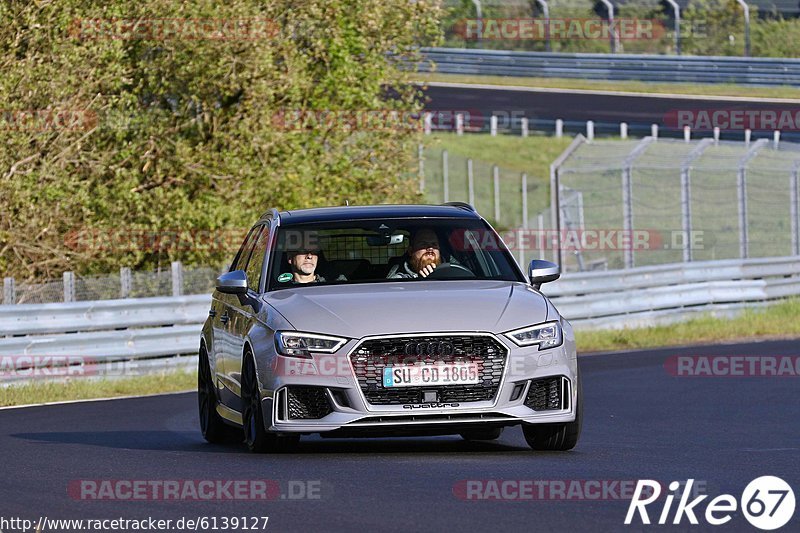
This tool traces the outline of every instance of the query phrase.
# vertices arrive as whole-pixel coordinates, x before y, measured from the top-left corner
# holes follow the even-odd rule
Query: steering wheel
[[[419,279],[469,279],[477,277],[472,271],[462,265],[450,263],[440,263],[431,274],[424,278]]]

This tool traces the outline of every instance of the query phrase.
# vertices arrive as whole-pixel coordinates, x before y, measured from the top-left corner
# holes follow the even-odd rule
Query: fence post
[[[446,204],[449,200],[449,180],[448,169],[449,165],[448,160],[448,151],[443,149],[442,156],[443,185],[443,200]]]
[[[688,126],[684,126],[683,130],[684,140],[686,142],[690,142],[691,138],[691,128]]]
[[[544,214],[540,213],[537,217],[538,231],[536,242],[539,249],[539,259],[545,260],[545,250],[546,246],[545,242],[544,223]]]
[[[492,115],[490,119],[490,135],[492,136],[496,136],[497,134],[498,123],[497,116],[493,115]]]
[[[799,200],[800,188],[798,184],[800,172],[799,166],[800,162],[796,162],[792,171],[790,185],[790,206],[791,220],[792,244],[792,255],[800,255],[800,218],[800,210],[798,204]]]
[[[64,302],[75,302],[75,280],[74,273],[70,271],[63,273],[63,298]]]
[[[692,225],[691,196],[691,163],[699,157],[700,157],[707,147],[714,143],[713,139],[705,138],[694,148],[682,162],[681,167],[681,201],[682,229],[684,233],[683,254],[683,262],[689,262],[693,260],[693,253],[691,247],[692,241],[691,237]]]
[[[522,117],[521,120],[521,135],[524,139],[525,138],[529,136],[529,125],[528,118],[526,117]]]
[[[495,223],[498,223],[500,218],[500,199],[499,176],[499,168],[496,164],[493,167],[494,199],[494,217]]]
[[[739,211],[740,247],[740,258],[745,259],[749,257],[749,245],[747,192],[746,177],[746,169],[748,163],[768,141],[767,139],[760,139],[753,144],[745,155],[739,160],[739,166],[737,184],[737,190]]]
[[[563,136],[563,120],[558,118],[555,122],[555,137],[558,138],[562,138]]]
[[[424,162],[424,147],[421,143],[418,146],[418,164],[419,186],[419,191],[421,194],[424,193],[425,185]]]
[[[183,291],[183,274],[182,263],[179,261],[174,261],[171,263],[172,285],[172,296],[176,297],[182,295]]]
[[[659,129],[658,124],[651,124],[651,138],[652,136],[654,140],[658,138]]]
[[[590,120],[589,119],[586,123],[586,135],[587,141],[592,141],[594,138],[594,122]]]
[[[12,305],[16,304],[15,279],[12,277],[4,277],[3,305]]]
[[[518,240],[518,244],[520,251],[520,264],[525,270],[526,251],[525,240],[529,238],[528,208],[527,179],[527,174],[523,172],[521,176],[521,191],[522,213],[523,220]]]
[[[713,132],[713,136],[715,144],[716,144],[719,142],[720,136],[720,128],[718,127],[714,127]]]
[[[752,131],[749,129],[745,129],[744,134],[745,144],[748,148],[751,142],[752,135]]]
[[[423,116],[424,116],[424,134],[426,135],[430,135],[432,130],[432,113],[430,112],[425,112]]]
[[[463,135],[464,131],[464,115],[460,113],[459,113],[457,114],[456,115],[456,132],[458,136],[459,136]]]
[[[623,168],[622,177],[623,217],[623,232],[625,235],[632,236],[633,217],[632,216],[632,199],[631,168],[628,166]],[[632,246],[626,246],[624,249],[624,268],[633,268],[634,263]]]
[[[120,298],[126,298],[130,297],[132,286],[132,275],[130,267],[120,267]]]
[[[620,138],[623,139],[627,139],[628,137],[628,124],[624,122],[620,123]]]
[[[775,130],[773,133],[773,149],[776,150],[779,148],[780,138],[781,134],[780,130]]]
[[[474,184],[473,167],[473,162],[470,157],[467,161],[467,167],[468,189],[468,201],[470,205],[475,206]]]

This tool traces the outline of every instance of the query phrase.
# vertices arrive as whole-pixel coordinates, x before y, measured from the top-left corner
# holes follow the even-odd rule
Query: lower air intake
[[[532,381],[525,400],[524,404],[528,407],[536,411],[561,410],[569,408],[569,380],[563,376],[556,376]]]
[[[288,387],[286,392],[287,396],[288,414],[288,419],[319,419],[325,417],[333,411],[324,388],[320,387]]]

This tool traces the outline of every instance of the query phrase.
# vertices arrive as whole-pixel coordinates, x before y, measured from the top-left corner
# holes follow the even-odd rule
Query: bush
[[[403,127],[349,128],[336,121],[302,129],[284,119],[295,110],[336,110],[349,116],[370,110],[418,111],[421,107],[416,89],[406,83],[413,74],[398,67],[398,60],[420,42],[436,42],[438,31],[438,3],[424,0],[324,0],[260,2],[249,0],[175,2],[171,0],[111,1],[100,7],[92,0],[61,0],[57,2],[6,1],[0,4],[0,18],[10,22],[0,26],[0,108],[4,142],[0,146],[0,273],[29,279],[58,276],[66,269],[86,273],[112,271],[121,266],[150,269],[176,259],[191,264],[218,264],[229,258],[230,250],[212,246],[130,250],[131,246],[76,246],[73,237],[85,227],[100,235],[110,229],[195,230],[245,229],[270,206],[286,209],[323,205],[415,201],[414,187],[407,180],[419,131]],[[125,32],[113,19],[177,19],[196,31],[208,19],[251,24],[250,30],[218,38],[199,38],[193,33],[110,39],[105,31]],[[103,19],[105,26],[99,26],[91,19]]]

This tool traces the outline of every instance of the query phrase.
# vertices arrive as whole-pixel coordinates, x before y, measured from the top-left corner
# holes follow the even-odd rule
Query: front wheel
[[[576,445],[579,439],[582,427],[583,407],[582,387],[578,380],[578,391],[576,403],[576,417],[573,422],[549,424],[523,424],[523,433],[526,441],[533,450],[544,451],[565,451],[573,449]]]
[[[299,436],[280,436],[267,431],[264,424],[261,396],[252,355],[248,353],[245,357],[242,373],[242,381],[241,386],[243,410],[242,417],[243,421],[244,439],[250,451],[257,453],[278,453],[291,451],[299,441]]]

